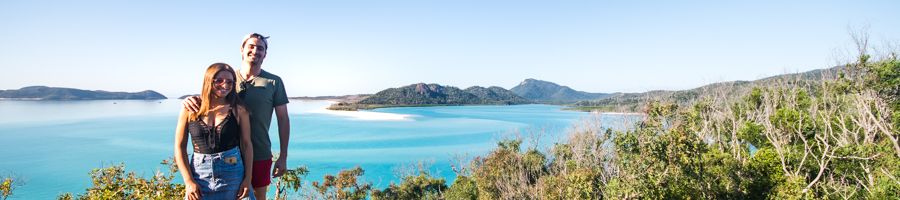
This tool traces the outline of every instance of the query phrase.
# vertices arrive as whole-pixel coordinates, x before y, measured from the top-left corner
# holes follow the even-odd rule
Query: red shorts
[[[267,159],[263,160],[257,160],[253,161],[252,177],[251,182],[252,187],[256,188],[263,187],[267,187],[271,182],[271,173],[272,163],[273,163],[271,159]]]

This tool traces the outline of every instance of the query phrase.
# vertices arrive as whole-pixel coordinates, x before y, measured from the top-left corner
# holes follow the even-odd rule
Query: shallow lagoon
[[[605,124],[623,118],[619,115],[592,115],[588,113],[562,110],[560,106],[544,105],[416,107],[386,108],[360,112],[325,111],[328,101],[293,101],[289,105],[292,131],[288,161],[289,168],[306,164],[311,172],[306,181],[320,180],[324,174],[333,174],[343,169],[361,166],[365,171],[364,179],[381,188],[398,181],[396,170],[419,162],[430,164],[430,171],[451,181],[456,177],[450,166],[459,158],[469,158],[489,152],[501,138],[539,136],[538,144],[546,146],[565,138],[567,131],[580,121],[600,118]],[[148,176],[161,167],[160,161],[172,156],[175,123],[181,100],[163,100],[159,101],[0,101],[0,155],[5,155],[0,167],[1,174],[13,174],[25,180],[27,184],[15,190],[14,199],[51,199],[64,192],[80,193],[91,183],[88,174],[91,169],[125,162],[126,169]],[[270,136],[273,140],[273,149],[277,149],[277,132],[274,118]]]

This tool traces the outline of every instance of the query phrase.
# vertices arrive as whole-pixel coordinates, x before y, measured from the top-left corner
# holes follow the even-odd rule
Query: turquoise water
[[[378,188],[399,180],[395,174],[401,167],[420,162],[430,164],[430,171],[451,181],[456,177],[450,166],[458,158],[468,158],[485,153],[495,147],[498,140],[511,137],[541,138],[536,143],[545,146],[561,140],[572,126],[582,120],[594,118],[621,118],[615,115],[592,116],[588,113],[561,110],[560,106],[542,105],[419,107],[392,108],[378,109],[373,112],[408,116],[401,120],[359,118],[326,112],[322,108],[330,103],[323,101],[292,101],[289,105],[292,133],[289,147],[288,168],[305,165],[312,171],[306,180],[320,180],[324,174],[334,174],[340,170],[360,166],[365,170],[364,180],[371,182]],[[127,170],[149,176],[162,167],[158,162],[172,156],[174,135],[177,112],[180,108],[180,100],[157,101],[0,101],[0,153],[3,157],[0,167],[0,174],[12,174],[26,181],[25,185],[14,191],[13,199],[51,199],[64,192],[82,193],[90,184],[88,173],[92,169],[125,162]],[[273,140],[273,149],[277,149],[277,131],[273,122],[270,135]]]

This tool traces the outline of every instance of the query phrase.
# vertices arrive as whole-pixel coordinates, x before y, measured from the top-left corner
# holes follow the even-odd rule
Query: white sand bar
[[[325,114],[334,115],[356,119],[361,120],[387,121],[412,121],[414,116],[415,115],[388,113],[368,111],[346,111],[328,110],[327,108],[330,104],[318,109],[310,111],[313,113],[318,113]],[[332,104],[338,102],[328,101]]]

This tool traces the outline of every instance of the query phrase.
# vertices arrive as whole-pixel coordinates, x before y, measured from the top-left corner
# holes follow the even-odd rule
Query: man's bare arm
[[[273,171],[273,177],[279,177],[287,170],[286,163],[286,159],[288,155],[288,148],[290,132],[290,121],[286,105],[280,105],[275,107],[275,111],[277,119],[279,133],[279,137],[280,151],[279,157],[275,164]]]

